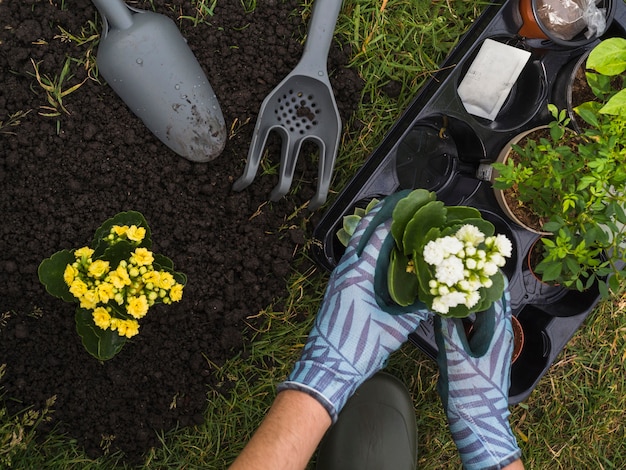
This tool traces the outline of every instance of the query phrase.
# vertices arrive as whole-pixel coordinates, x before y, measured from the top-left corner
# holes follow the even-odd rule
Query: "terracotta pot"
[[[518,34],[524,37],[534,39],[548,39],[556,44],[569,47],[577,47],[591,43],[596,40],[598,36],[593,36],[586,38],[584,34],[587,28],[570,40],[564,40],[553,30],[542,21],[538,12],[539,7],[538,0],[519,0],[519,10],[522,20],[522,25]],[[606,23],[608,28],[614,17],[615,13],[615,4],[614,0],[596,0],[598,8],[604,9],[606,13]]]
[[[494,194],[499,206],[506,216],[515,223],[531,232],[542,235],[547,235],[549,232],[543,232],[537,227],[530,226],[522,221],[518,217],[510,207],[505,197],[505,191],[493,188]],[[523,132],[517,135],[508,142],[503,148],[497,157],[496,162],[501,163],[505,163],[509,157],[512,150],[512,145],[519,143],[522,139],[536,131],[543,129],[547,129],[548,125],[542,125]],[[490,178],[492,183],[498,175],[497,171],[493,170]]]
[[[518,32],[519,35],[529,38],[540,39],[548,39],[548,37],[539,25],[532,6],[532,0],[519,0],[519,8],[523,23],[522,26]]]

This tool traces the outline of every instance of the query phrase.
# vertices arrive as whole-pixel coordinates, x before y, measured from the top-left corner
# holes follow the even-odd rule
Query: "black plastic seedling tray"
[[[503,233],[513,241],[514,253],[504,270],[509,278],[513,313],[523,326],[525,342],[521,355],[512,367],[509,402],[513,404],[525,400],[600,299],[598,288],[591,288],[583,293],[556,287],[547,288],[532,276],[524,261],[531,246],[538,236],[509,221],[502,213],[493,195],[491,184],[480,177],[485,163],[493,162],[504,145],[517,133],[551,121],[546,107],[550,103],[563,104],[557,89],[559,73],[599,41],[575,47],[559,46],[547,40],[525,39],[516,34],[522,26],[518,0],[510,0],[490,5],[449,55],[436,74],[424,85],[400,118],[324,215],[314,232],[313,255],[318,264],[328,270],[334,269],[344,251],[336,236],[344,216],[353,213],[356,206],[364,207],[373,197],[380,198],[403,189],[425,188],[436,192],[439,199],[449,204],[474,206]],[[455,91],[481,45],[487,38],[531,52],[531,56],[499,113],[493,121],[468,114]],[[409,337],[413,343],[431,357],[435,359],[437,351],[432,322],[423,324]],[[609,26],[603,37],[626,36],[626,6],[623,0],[614,0]]]

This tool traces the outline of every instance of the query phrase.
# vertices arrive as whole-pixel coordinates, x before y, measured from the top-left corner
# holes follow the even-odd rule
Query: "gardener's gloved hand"
[[[437,315],[435,322],[435,335],[439,350],[437,359],[440,371],[438,390],[447,415],[451,433],[460,454],[465,470],[500,469],[520,458],[521,453],[509,423],[508,397],[513,339],[509,291],[507,287],[501,300],[494,303],[489,310],[477,314],[472,337],[468,342],[461,319],[443,319]]]
[[[348,399],[362,382],[384,367],[388,356],[402,345],[417,327],[430,313],[423,304],[412,313],[393,315],[381,310],[376,300],[373,287],[375,267],[383,242],[389,233],[391,222],[390,206],[382,209],[379,203],[360,223],[351,239],[344,255],[331,275],[322,304],[300,359],[296,363],[287,381],[279,385],[278,390],[295,389],[308,393],[318,400],[328,411],[333,422]],[[373,218],[380,211],[381,216],[386,210],[385,220],[371,233],[380,217],[366,230]]]

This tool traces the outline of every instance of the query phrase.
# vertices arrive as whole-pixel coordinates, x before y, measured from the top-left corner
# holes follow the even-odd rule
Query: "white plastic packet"
[[[481,46],[479,51],[458,87],[457,92],[468,113],[491,120],[495,119],[523,69],[530,57],[530,52],[490,39],[486,39]]]

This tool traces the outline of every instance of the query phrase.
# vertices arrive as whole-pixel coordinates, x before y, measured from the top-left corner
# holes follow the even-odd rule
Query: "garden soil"
[[[292,193],[275,204],[266,201],[278,177],[260,172],[251,186],[240,193],[232,192],[232,182],[242,174],[252,132],[262,100],[294,68],[300,57],[307,26],[296,0],[263,0],[253,12],[245,12],[242,0],[218,0],[213,15],[196,26],[183,16],[195,16],[187,0],[128,2],[134,6],[166,14],[176,21],[216,92],[230,133],[224,153],[210,163],[192,163],[175,154],[153,136],[106,84],[88,78],[85,68],[74,60],[62,89],[85,82],[62,100],[69,113],[56,117],[41,116],[49,104],[34,76],[33,60],[43,75],[58,77],[67,57],[85,59],[91,45],[63,40],[63,29],[75,36],[89,35],[89,20],[102,27],[90,1],[32,0],[0,0],[0,179],[0,364],[7,364],[2,384],[6,406],[14,413],[30,406],[40,409],[48,398],[56,396],[52,422],[41,428],[46,432],[53,427],[77,441],[91,457],[101,456],[105,449],[124,452],[127,463],[140,462],[145,452],[159,444],[156,433],[202,422],[209,388],[218,386],[211,363],[219,365],[243,350],[246,336],[261,311],[286,295],[288,279],[320,215],[299,209],[315,194],[317,167],[314,147],[309,145],[299,160]],[[158,305],[142,320],[140,331],[115,358],[101,364],[84,350],[74,324],[75,305],[49,296],[37,278],[38,263],[58,250],[76,248],[89,244],[97,226],[117,213],[128,209],[143,212],[152,230],[153,250],[172,258],[176,269],[189,276],[182,301],[171,306]],[[360,101],[362,84],[355,71],[347,67],[351,52],[334,40],[329,59],[329,72],[343,122],[347,122]],[[277,164],[281,141],[274,135],[267,146],[271,164]]]

